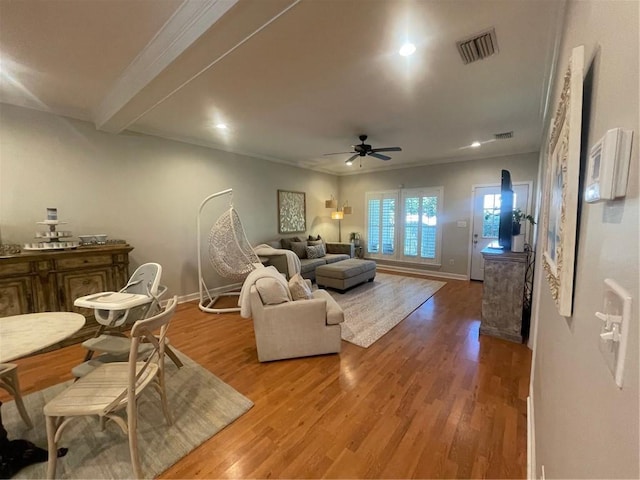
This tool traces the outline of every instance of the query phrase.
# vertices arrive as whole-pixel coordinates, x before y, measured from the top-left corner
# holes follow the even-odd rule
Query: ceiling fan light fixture
[[[409,42],[405,42],[401,47],[398,52],[400,56],[409,56],[416,52],[416,47],[413,43]]]
[[[391,147],[384,147],[374,148],[370,145],[365,143],[368,137],[365,133],[358,136],[361,142],[361,143],[352,146],[353,150],[350,152],[339,152],[324,154],[325,155],[335,155],[348,153],[352,155],[344,161],[346,165],[351,166],[356,159],[360,159],[360,166],[362,166],[362,157],[370,156],[382,160],[387,161],[393,159],[389,156],[385,155],[379,152],[395,152],[402,151],[402,148],[397,146]]]

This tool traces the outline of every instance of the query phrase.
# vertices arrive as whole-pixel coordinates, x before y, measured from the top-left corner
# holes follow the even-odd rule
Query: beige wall
[[[583,204],[578,235],[573,315],[569,318],[559,317],[546,282],[538,272],[534,302],[538,327],[535,341],[532,391],[535,425],[535,474],[539,479],[543,465],[547,478],[639,478],[639,365],[638,330],[639,308],[639,215],[638,202],[639,186],[638,143],[640,139],[639,120],[639,3],[635,1],[581,1],[569,2],[555,85],[553,106],[557,104],[562,79],[572,48],[583,44],[585,48],[585,72],[593,66],[593,90],[590,116],[586,121],[589,129],[588,150],[609,128],[620,127],[634,130],[634,142],[627,195],[624,199],[593,204]],[[593,315],[603,307],[603,281],[606,277],[614,279],[633,295],[633,304],[623,389],[618,389],[599,351],[600,321]],[[542,271],[538,261],[536,272]]]
[[[234,204],[240,215],[250,242],[256,244],[278,237],[277,216],[277,189],[306,191],[308,232],[337,238],[337,230],[324,207],[324,200],[332,194],[337,195],[337,177],[275,163],[143,135],[131,134],[114,135],[96,131],[92,124],[2,104],[0,108],[2,130],[0,134],[0,237],[3,243],[32,243],[34,233],[42,228],[35,223],[46,218],[46,207],[58,207],[59,219],[69,222],[66,226],[74,235],[104,233],[113,239],[125,239],[135,248],[131,254],[132,268],[151,260],[163,264],[163,280],[172,294],[185,295],[197,292],[196,217],[200,202],[210,194],[230,187],[234,189]],[[204,211],[203,224],[207,227],[203,239],[205,246],[208,230],[229,201],[220,199]],[[208,284],[211,289],[228,283],[211,272],[206,261]]]
[[[234,189],[234,204],[239,212],[252,245],[277,237],[277,189],[306,191],[308,233],[319,234],[331,241],[338,241],[337,222],[330,219],[323,202],[333,194],[342,201],[349,200],[354,212],[342,221],[342,239],[347,242],[350,231],[364,232],[364,192],[397,187],[401,183],[408,187],[443,185],[445,189],[442,272],[463,275],[467,274],[469,229],[456,227],[456,220],[470,220],[470,194],[472,185],[498,182],[501,168],[510,168],[514,181],[534,180],[537,167],[537,154],[528,154],[474,161],[397,170],[355,176],[337,177],[243,156],[138,134],[114,135],[96,131],[92,124],[7,105],[1,105],[2,127],[0,150],[0,239],[5,243],[33,242],[33,233],[41,228],[36,223],[44,218],[47,207],[57,207],[60,218],[74,234],[107,233],[111,239],[124,239],[136,248],[131,254],[132,268],[148,261],[157,261],[164,266],[163,280],[178,296],[197,293],[196,216],[200,203],[207,195],[230,187]],[[208,203],[203,216],[203,245],[207,245],[208,228],[227,205],[226,198]],[[205,259],[206,282],[211,289],[228,283],[209,270]]]
[[[502,169],[509,169],[514,182],[532,181],[534,190],[538,167],[538,153],[531,153],[486,159],[393,170],[375,173],[344,176],[339,178],[340,201],[348,200],[353,207],[353,214],[345,217],[342,223],[343,241],[351,231],[360,232],[365,238],[365,192],[400,188],[429,187],[444,186],[443,208],[442,265],[437,271],[450,274],[467,275],[472,208],[470,199],[473,185],[493,184],[500,183],[500,174]],[[456,227],[459,219],[467,222],[467,228]],[[450,260],[455,261],[452,266]]]

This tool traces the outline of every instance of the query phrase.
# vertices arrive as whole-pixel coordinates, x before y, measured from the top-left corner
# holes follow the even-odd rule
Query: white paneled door
[[[474,187],[473,194],[473,214],[472,237],[472,247],[470,277],[473,280],[484,280],[484,262],[481,252],[490,243],[498,240],[500,201],[500,185]],[[530,183],[518,183],[513,185],[514,195],[514,208],[519,208],[524,212],[530,213],[529,208],[529,199]]]

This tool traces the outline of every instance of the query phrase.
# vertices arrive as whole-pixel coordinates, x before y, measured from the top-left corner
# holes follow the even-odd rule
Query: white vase
[[[525,237],[523,233],[520,235],[512,236],[511,251],[514,252],[524,252]]]

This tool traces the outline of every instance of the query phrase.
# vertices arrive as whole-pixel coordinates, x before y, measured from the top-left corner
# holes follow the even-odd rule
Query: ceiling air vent
[[[489,30],[485,31],[470,38],[457,42],[456,45],[464,63],[467,64],[486,58],[498,52],[497,40],[494,27]]]
[[[514,131],[510,131],[508,132],[498,133],[494,134],[495,141],[496,140],[500,140],[513,138]]]

